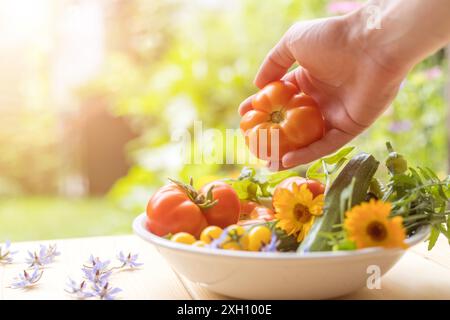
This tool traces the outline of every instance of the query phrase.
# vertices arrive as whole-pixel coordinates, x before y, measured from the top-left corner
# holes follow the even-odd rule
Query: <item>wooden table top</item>
[[[119,251],[139,253],[139,260],[145,264],[139,270],[116,272],[111,279],[112,284],[124,290],[117,295],[117,299],[227,299],[185,279],[172,270],[168,263],[162,258],[153,246],[133,235],[101,237],[46,241],[13,243],[11,249],[20,251],[15,257],[16,263],[8,265],[0,265],[0,299],[74,299],[64,291],[68,276],[74,279],[81,279],[81,267],[87,260],[91,254],[98,256],[102,259],[113,259]],[[364,288],[342,299],[450,299],[450,261],[449,246],[446,240],[441,236],[436,246],[431,252],[427,252],[426,243],[422,243],[410,249],[396,265],[381,279],[381,289],[370,289]],[[24,260],[28,250],[38,250],[40,244],[51,244],[56,243],[61,254],[54,263],[45,269],[42,277],[37,286],[30,289],[14,289],[8,288],[14,277],[26,267]]]

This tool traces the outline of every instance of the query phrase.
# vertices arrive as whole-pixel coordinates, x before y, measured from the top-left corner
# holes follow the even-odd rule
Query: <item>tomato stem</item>
[[[195,203],[198,207],[202,209],[206,209],[210,208],[214,206],[218,203],[218,200],[213,198],[213,192],[214,184],[207,190],[206,194],[200,193],[193,187],[193,180],[191,176],[189,184],[178,181],[174,179],[168,178],[170,182],[174,183],[186,193],[191,201]]]

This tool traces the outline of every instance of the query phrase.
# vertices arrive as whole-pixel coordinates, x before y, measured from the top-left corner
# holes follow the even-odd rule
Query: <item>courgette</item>
[[[353,179],[355,179],[352,195],[352,206],[356,205],[365,200],[370,183],[378,167],[379,163],[373,156],[366,153],[360,153],[353,157],[341,171],[334,181],[325,197],[324,209],[322,215],[316,219],[311,229],[299,247],[297,252],[328,251],[332,249],[327,238],[322,236],[322,234],[333,231],[334,226],[342,223],[340,211],[341,194],[345,188],[351,184]]]

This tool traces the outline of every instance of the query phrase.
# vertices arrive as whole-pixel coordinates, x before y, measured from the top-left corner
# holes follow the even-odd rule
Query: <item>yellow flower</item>
[[[344,222],[344,226],[348,234],[348,238],[356,243],[357,248],[362,248],[379,246],[387,248],[393,248],[398,247],[405,248],[408,246],[404,243],[405,237],[405,230],[403,226],[403,222],[402,217],[398,217],[388,218],[391,211],[391,204],[381,201],[371,199],[370,202],[365,202],[354,207],[346,213],[346,218]]]
[[[318,216],[322,214],[324,196],[320,195],[314,198],[310,190],[308,189],[306,184],[301,185],[300,188],[297,184],[293,184],[292,188],[292,192],[287,189],[281,189],[277,191],[273,199],[273,204],[276,213],[274,218],[278,219],[277,226],[286,231],[288,235],[296,234],[298,243],[302,241],[314,222],[315,216]]]

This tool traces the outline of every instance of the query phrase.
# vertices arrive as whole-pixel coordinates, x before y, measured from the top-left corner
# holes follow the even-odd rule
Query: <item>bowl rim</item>
[[[302,252],[304,253],[292,252],[260,252],[229,250],[219,250],[211,248],[197,247],[174,242],[153,234],[145,228],[146,214],[142,213],[135,218],[132,225],[135,234],[154,245],[186,253],[214,256],[238,258],[267,259],[271,260],[292,259],[303,259],[307,260],[314,259],[331,259],[347,257],[352,257],[377,254],[382,254],[404,252],[406,249],[399,248],[385,249],[381,247],[376,247],[346,251]],[[409,248],[424,240],[428,237],[430,230],[429,226],[420,228],[416,234],[405,240]]]

